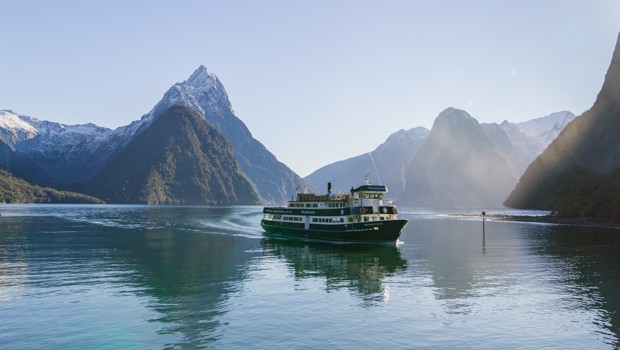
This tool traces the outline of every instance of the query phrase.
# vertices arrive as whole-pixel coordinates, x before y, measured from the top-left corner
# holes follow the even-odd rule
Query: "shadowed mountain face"
[[[225,89],[217,77],[209,70],[201,65],[187,81],[176,84],[167,91],[163,98],[143,120],[146,120],[173,105],[185,105],[194,110],[208,122],[221,132],[231,144],[240,169],[255,186],[259,194],[264,201],[272,203],[286,203],[289,196],[301,182],[301,178],[281,162],[258,141],[254,138],[243,122],[235,115]]]
[[[592,107],[567,125],[561,133],[549,146],[528,168],[514,190],[505,202],[509,207],[557,210],[560,215],[578,216],[620,217],[620,182],[619,170],[620,164],[620,35],[602,87]]]
[[[369,173],[376,183],[380,181],[390,189],[386,197],[399,197],[403,193],[406,183],[406,172],[410,163],[429,133],[427,129],[419,127],[407,131],[401,130],[393,134],[381,145],[371,152],[328,165],[317,170],[305,178],[306,183],[321,193],[328,182],[332,183],[334,189],[338,189],[345,192],[351,187],[355,187],[363,182],[365,173]]]
[[[12,166],[14,161],[14,153],[10,146],[1,140],[0,141],[0,167],[4,167],[10,170]]]
[[[516,182],[516,178],[503,157],[493,150],[491,143],[478,122],[464,111],[452,108],[448,108],[437,117],[429,135],[409,166],[407,174],[407,187],[402,200],[403,204],[420,207],[454,208],[463,207],[499,207],[505,197]]]
[[[174,106],[165,111],[154,120],[149,127],[132,139],[125,148],[114,156],[94,179],[83,187],[84,191],[104,199],[108,202],[117,203],[172,204],[203,205],[256,204],[259,199],[255,189],[239,169],[230,145],[221,133],[205,121],[196,111],[184,106]]]

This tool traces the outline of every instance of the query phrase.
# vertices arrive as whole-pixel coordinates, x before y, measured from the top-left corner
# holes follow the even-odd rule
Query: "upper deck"
[[[388,191],[386,185],[372,185],[368,180],[366,184],[355,188],[351,187],[350,194],[344,194],[339,192],[335,193],[331,193],[331,183],[328,183],[328,194],[320,195],[309,193],[302,186],[302,192],[296,194],[296,197],[290,201],[288,207],[295,208],[338,208],[369,205],[367,206],[375,206],[388,204],[392,204],[391,201],[383,201],[383,195]]]

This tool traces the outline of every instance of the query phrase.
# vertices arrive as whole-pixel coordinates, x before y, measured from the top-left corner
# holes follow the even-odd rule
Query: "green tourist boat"
[[[264,218],[260,222],[267,235],[276,235],[297,237],[307,239],[353,242],[395,242],[409,221],[405,219],[398,219],[397,209],[392,201],[383,199],[384,194],[388,191],[385,185],[373,185],[366,176],[366,184],[355,188],[351,188],[350,194],[332,193],[331,183],[328,183],[328,193],[324,195],[310,193],[302,187],[294,199],[289,202],[288,206],[267,207],[263,209]]]

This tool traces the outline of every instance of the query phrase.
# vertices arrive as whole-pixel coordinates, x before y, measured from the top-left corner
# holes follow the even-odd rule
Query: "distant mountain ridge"
[[[373,151],[327,165],[307,176],[304,181],[318,192],[322,192],[329,181],[335,188],[347,192],[356,177],[361,181],[365,173],[369,173],[373,180],[387,185],[389,191],[386,198],[398,199],[400,203],[412,206],[420,206],[461,207],[469,205],[501,207],[503,201],[532,160],[540,154],[548,144],[575,116],[569,112],[559,112],[520,123],[512,123],[505,121],[500,124],[492,123],[480,124],[464,111],[449,108],[436,118],[446,119],[446,115],[455,114],[454,122],[463,116],[465,124],[470,124],[471,128],[450,127],[449,130],[434,130],[442,135],[443,141],[437,144],[435,154],[443,153],[446,158],[450,152],[461,152],[461,148],[476,153],[469,144],[479,144],[483,149],[495,153],[504,159],[511,179],[498,185],[475,184],[486,188],[469,195],[470,201],[452,198],[448,195],[439,196],[440,192],[447,190],[453,178],[461,176],[462,168],[445,168],[446,174],[441,174],[438,169],[423,182],[418,175],[428,173],[430,168],[440,165],[419,161],[413,167],[411,164],[432,131],[420,127],[408,130],[401,130],[389,136],[387,140]],[[436,184],[437,189],[425,194],[412,190],[412,185],[421,188],[434,184],[428,183],[433,177],[441,178],[445,185]],[[452,139],[460,139],[462,146],[445,149]],[[446,123],[438,123],[435,127],[446,129]],[[473,186],[474,179],[470,179],[468,186]],[[487,172],[484,178],[494,176]],[[480,168],[491,166],[485,163]],[[494,193],[492,201],[490,192]],[[408,192],[404,193],[408,185]],[[434,158],[430,157],[429,162]]]
[[[114,135],[114,131],[91,124],[75,125],[67,125],[53,122],[45,121],[4,110],[0,112],[0,139],[14,150],[16,162],[14,170],[21,176],[41,183],[62,185],[82,181],[94,175],[117,148],[111,141]]]
[[[405,174],[407,167],[428,135],[430,130],[422,127],[418,127],[406,131],[402,129],[390,135],[384,143],[380,145],[373,151],[351,158],[330,164],[321,168],[304,178],[305,182],[320,193],[330,181],[334,188],[343,191],[348,191],[350,187],[362,183],[365,174],[367,173],[378,182],[381,180],[383,184],[387,186],[389,191],[387,197],[399,197],[404,190],[406,183]],[[352,182],[354,178],[358,178],[358,182]]]
[[[571,216],[585,216],[611,218],[620,218],[620,148],[620,34],[602,87],[592,107],[567,125],[559,135],[539,157],[529,166],[516,187],[505,202],[509,207],[556,210],[560,215]]]
[[[173,85],[151,111],[132,123],[113,130],[96,126],[95,124],[68,125],[41,120],[17,114],[8,110],[0,111],[0,139],[9,146],[13,153],[11,164],[0,164],[10,167],[16,174],[36,183],[56,187],[71,188],[90,182],[116,154],[122,151],[132,140],[150,127],[160,115],[173,106],[184,105],[195,111],[210,124],[220,131],[231,145],[238,165],[259,195],[262,201],[272,203],[283,203],[301,182],[300,177],[283,164],[259,142],[255,139],[241,120],[235,116],[227,94],[222,84],[212,71],[200,66],[186,81]]]
[[[251,191],[241,182],[235,181],[248,191],[249,197],[244,197],[232,189],[233,196],[222,196],[221,203],[235,203],[240,197],[252,203],[254,193],[265,203],[285,203],[302,180],[255,139],[242,121],[235,115],[223,85],[212,71],[201,65],[187,80],[173,85],[151,111],[129,124],[113,130],[91,124],[68,125],[41,120],[7,111],[0,111],[0,138],[10,152],[0,163],[16,174],[36,184],[71,189],[81,188],[113,201],[129,202],[136,200],[152,203],[187,203],[165,180],[157,185],[160,190],[156,196],[146,188],[141,195],[115,193],[114,180],[102,181],[101,173],[112,174],[110,162],[129,153],[136,159],[141,158],[140,154],[126,150],[133,141],[152,127],[166,111],[175,106],[186,106],[220,132],[229,143],[243,177],[250,182]],[[460,115],[451,121],[470,126],[462,129],[449,126],[443,115],[433,138],[442,133],[442,143],[435,142],[434,154],[461,166],[458,168],[443,167],[445,171],[452,171],[451,177],[440,173],[440,164],[432,157],[425,156],[428,163],[416,161],[416,166],[411,166],[432,131],[422,128],[397,131],[373,151],[325,166],[306,177],[305,181],[320,192],[329,181],[338,189],[346,191],[368,172],[375,182],[382,181],[390,190],[387,198],[402,199],[405,204],[418,206],[431,204],[443,207],[490,204],[497,202],[496,196],[489,197],[492,189],[498,193],[505,193],[504,170],[507,170],[514,184],[530,163],[564,127],[575,116],[568,112],[560,112],[522,123],[480,124],[463,111],[450,108],[441,113]],[[429,201],[430,192],[425,194],[411,189],[425,185],[421,174],[429,174],[427,185],[441,187],[436,180],[440,179],[447,184],[461,182],[472,188],[478,188],[471,177],[458,172],[468,167],[466,159],[489,171],[499,171],[500,175],[488,184],[486,189],[480,188],[469,196],[471,201],[445,197],[445,201]],[[197,172],[185,179],[173,173],[167,174],[191,187],[195,177],[206,183],[206,173]],[[204,154],[195,151],[196,158],[186,161],[190,164],[206,164]],[[134,174],[133,181],[146,181],[156,185],[155,177]],[[489,154],[499,155],[507,169],[496,167],[499,161]],[[201,195],[206,204],[218,202],[209,195]],[[106,193],[96,190],[96,183],[106,188]],[[195,125],[192,129],[185,128],[189,135],[196,129],[203,129]],[[193,143],[185,144],[186,149],[197,149]],[[194,188],[198,192],[211,192],[199,186]],[[461,142],[460,147],[451,147],[451,141]],[[477,154],[473,145],[479,146],[482,154]],[[474,120],[476,125],[466,118],[458,119],[465,115]],[[475,155],[461,153],[466,148]],[[165,140],[173,135],[160,134]],[[123,163],[133,165],[128,158]],[[447,191],[451,186],[444,186],[443,190]],[[143,184],[135,183],[137,189]]]
[[[552,142],[568,123],[575,118],[573,113],[566,111],[558,112],[542,117],[519,123],[512,123],[505,121],[500,124],[480,124],[494,149],[504,157],[518,179],[525,171],[528,165]]]

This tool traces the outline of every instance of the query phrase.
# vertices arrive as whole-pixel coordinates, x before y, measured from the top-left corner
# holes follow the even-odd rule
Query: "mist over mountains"
[[[363,180],[364,174],[369,173],[376,183],[380,181],[389,188],[388,198],[396,199],[403,205],[418,207],[460,208],[465,207],[500,207],[531,161],[540,154],[574,116],[571,112],[559,112],[521,123],[512,123],[505,121],[500,124],[481,124],[465,111],[452,108],[448,108],[437,117],[431,131],[421,127],[395,133],[373,151],[325,166],[307,176],[303,181],[320,192],[330,180],[334,187],[344,191]]]

